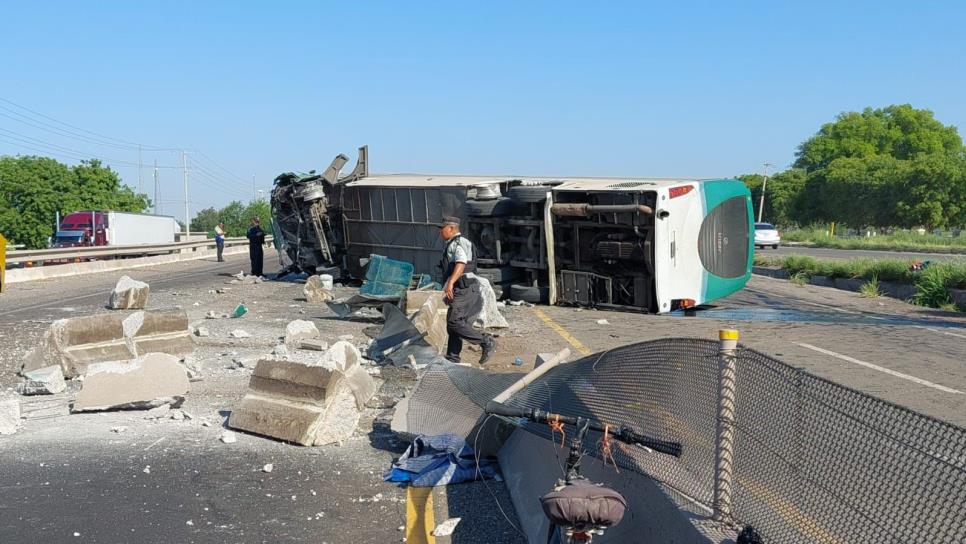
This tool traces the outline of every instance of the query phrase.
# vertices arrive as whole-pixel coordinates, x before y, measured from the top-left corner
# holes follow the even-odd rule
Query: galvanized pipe
[[[713,520],[730,524],[733,519],[733,489],[735,476],[734,469],[736,372],[737,347],[739,336],[738,330],[722,329],[719,333],[719,383],[715,455],[714,487],[713,492]]]

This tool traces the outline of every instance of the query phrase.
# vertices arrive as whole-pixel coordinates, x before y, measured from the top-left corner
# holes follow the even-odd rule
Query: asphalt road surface
[[[128,274],[151,284],[150,308],[184,307],[193,325],[203,324],[211,329],[211,338],[198,339],[197,357],[205,364],[206,380],[194,383],[184,408],[195,417],[189,421],[145,421],[139,412],[86,413],[30,422],[17,434],[0,438],[0,542],[161,542],[284,542],[373,543],[402,542],[411,504],[405,490],[382,481],[382,473],[405,446],[385,428],[385,413],[367,412],[356,435],[342,446],[302,448],[239,432],[235,445],[219,442],[228,413],[245,392],[250,370],[234,368],[233,358],[262,355],[271,349],[291,319],[312,319],[330,341],[346,333],[364,339],[363,330],[371,324],[336,320],[327,309],[303,302],[299,283],[269,282],[252,286],[230,286],[228,293],[218,294],[230,274],[247,268],[246,256],[232,256],[227,263],[195,261],[134,270]],[[742,343],[829,379],[963,427],[966,418],[966,318],[887,299],[865,299],[848,292],[755,276],[745,290],[691,315],[659,316],[553,307],[540,309],[546,321],[533,308],[507,307],[504,312],[512,327],[501,335],[499,351],[488,370],[520,370],[512,364],[519,355],[530,365],[535,353],[555,351],[568,344],[587,354],[650,339],[681,336],[715,339],[719,327],[738,328]],[[54,319],[103,312],[108,292],[122,272],[13,285],[0,299],[0,392],[12,396],[18,362]],[[502,483],[494,482],[434,489],[436,523],[453,516],[464,518],[449,543],[522,543],[513,527],[517,522]],[[243,301],[251,313],[240,320],[203,320],[207,310],[226,311]],[[252,332],[252,338],[239,341],[227,336],[234,327]],[[275,466],[271,473],[262,470],[269,462]]]

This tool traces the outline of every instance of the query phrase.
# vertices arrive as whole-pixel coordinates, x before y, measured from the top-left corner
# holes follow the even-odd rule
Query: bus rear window
[[[709,212],[701,226],[698,239],[698,252],[702,264],[710,273],[723,278],[737,278],[745,275],[749,249],[748,210],[745,196],[739,196],[726,200]]]

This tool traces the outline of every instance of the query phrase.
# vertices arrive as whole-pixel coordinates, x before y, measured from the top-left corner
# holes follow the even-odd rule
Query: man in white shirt
[[[444,217],[440,229],[440,235],[447,243],[443,254],[444,290],[444,297],[449,307],[447,314],[447,331],[449,335],[446,358],[455,363],[459,362],[464,340],[482,347],[482,353],[479,363],[485,365],[496,348],[496,343],[491,335],[482,333],[472,326],[473,321],[483,308],[483,301],[479,282],[472,276],[476,269],[475,256],[475,248],[470,240],[462,236],[459,230],[459,219],[454,217]]]

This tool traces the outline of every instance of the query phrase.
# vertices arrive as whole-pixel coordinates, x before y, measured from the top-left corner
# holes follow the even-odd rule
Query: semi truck
[[[692,308],[741,290],[751,276],[754,239],[752,205],[749,190],[737,179],[535,177],[401,174],[369,175],[367,148],[362,147],[355,169],[344,177],[340,172],[349,159],[340,153],[323,173],[278,175],[272,191],[272,206],[278,243],[291,262],[288,271],[336,273],[359,279],[372,253],[413,263],[416,273],[428,273],[441,281],[439,264],[443,246],[437,228],[444,216],[460,217],[463,233],[477,246],[477,273],[513,299],[544,303],[662,313]]]
[[[175,242],[175,233],[179,231],[179,226],[173,217],[167,216],[111,211],[77,211],[65,215],[59,222],[57,231],[51,241],[51,247],[114,246],[171,243]]]

